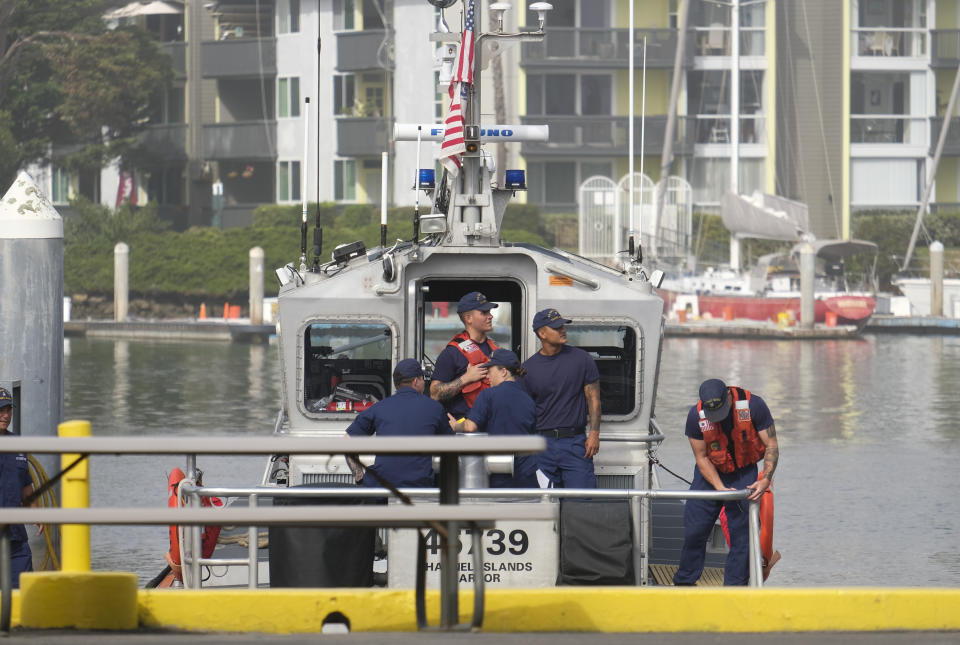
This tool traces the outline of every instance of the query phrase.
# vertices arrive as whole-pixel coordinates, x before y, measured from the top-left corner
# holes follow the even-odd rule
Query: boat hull
[[[688,295],[663,289],[660,293],[664,300],[665,312],[669,313],[677,309],[677,296],[686,295],[685,301],[689,302],[689,298],[695,298],[699,316],[723,319],[742,319],[777,322],[780,313],[792,313],[795,320],[800,321],[801,299],[799,295],[770,296],[757,296],[706,294]],[[876,307],[876,299],[872,296],[861,294],[837,293],[839,294],[817,294],[814,304],[814,323],[825,323],[829,311],[837,316],[837,324],[863,326],[868,322]]]

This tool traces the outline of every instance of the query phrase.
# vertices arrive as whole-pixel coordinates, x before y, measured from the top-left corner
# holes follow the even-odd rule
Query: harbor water
[[[960,501],[955,488],[955,471],[960,459],[960,429],[957,394],[960,389],[960,337],[869,334],[858,340],[787,341],[668,338],[665,342],[656,413],[667,438],[657,454],[665,467],[689,480],[694,461],[682,427],[703,378],[719,377],[764,396],[773,413],[782,452],[775,480],[776,504],[775,546],[784,554],[767,583],[778,586],[960,586]],[[178,437],[223,434],[268,435],[274,426],[280,395],[277,347],[217,342],[164,342],[82,339],[65,340],[65,419],[89,419],[95,435],[166,435],[175,443]],[[97,456],[92,459],[92,503],[96,506],[165,506],[167,472],[185,463],[179,457]],[[135,571],[143,584],[163,568],[167,530],[156,527],[93,527],[93,569]],[[257,457],[201,457],[199,461],[207,485],[250,485],[260,482],[267,460]],[[662,468],[657,471],[663,488],[683,489],[687,485]]]

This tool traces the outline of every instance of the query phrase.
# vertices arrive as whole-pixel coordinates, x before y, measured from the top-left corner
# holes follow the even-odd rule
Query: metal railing
[[[454,629],[458,622],[456,564],[456,539],[460,525],[491,526],[498,519],[557,520],[552,502],[563,498],[630,499],[632,507],[635,581],[645,581],[649,562],[649,513],[640,510],[641,500],[664,499],[743,500],[750,491],[673,491],[641,489],[459,489],[459,456],[540,452],[546,445],[542,437],[474,437],[465,442],[462,437],[376,437],[366,438],[332,437],[240,438],[230,437],[180,438],[174,443],[167,437],[94,437],[76,435],[61,437],[8,437],[0,441],[0,452],[62,454],[64,463],[81,462],[91,454],[120,454],[187,455],[187,475],[181,494],[192,499],[190,508],[89,508],[89,487],[85,474],[64,482],[63,509],[4,509],[4,523],[68,524],[87,533],[79,539],[86,556],[67,558],[70,534],[63,534],[64,571],[89,571],[89,525],[191,525],[190,557],[181,564],[188,565],[199,588],[201,565],[248,566],[248,586],[257,587],[257,527],[266,525],[389,526],[414,527],[437,523],[446,527],[441,553],[442,571],[454,574],[441,577],[441,626]],[[365,508],[356,506],[323,506],[292,508],[265,508],[257,505],[261,497],[331,496],[384,497],[393,494],[385,489],[356,487],[344,489],[251,487],[245,488],[196,486],[196,455],[358,454],[440,454],[440,488],[400,490],[412,498],[439,498],[439,506]],[[222,559],[200,557],[200,526],[213,523],[249,526],[248,558]],[[749,586],[762,587],[758,503],[749,503]],[[7,531],[0,531],[0,592],[2,596],[3,624],[9,626],[11,587],[10,541]],[[200,497],[247,496],[250,506],[245,509],[200,508]],[[535,504],[459,505],[461,497],[476,500],[492,498],[538,499],[550,504],[537,513]],[[483,576],[475,577],[474,627],[483,617]],[[417,610],[420,627],[424,588],[423,571],[417,571]],[[649,443],[663,440],[658,432],[632,440]],[[67,487],[83,487],[82,495],[68,494]],[[421,539],[417,549],[426,548]]]

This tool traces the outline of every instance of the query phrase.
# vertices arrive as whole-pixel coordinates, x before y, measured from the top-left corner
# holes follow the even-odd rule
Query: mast
[[[730,189],[735,195],[739,195],[739,140],[740,58],[740,0],[731,0],[731,79],[730,102],[731,121],[730,126],[731,161],[730,180]],[[740,271],[740,241],[736,234],[731,233],[730,242],[730,264],[733,271]]]
[[[917,239],[921,223],[928,206],[933,184],[935,180],[938,166],[949,128],[960,86],[960,67],[958,67],[954,80],[953,86],[944,117],[944,121],[939,136],[932,164],[928,177],[920,207],[919,207],[908,248],[901,271],[905,271],[910,263]]]

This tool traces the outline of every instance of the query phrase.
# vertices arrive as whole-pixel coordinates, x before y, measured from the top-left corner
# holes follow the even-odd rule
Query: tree
[[[52,143],[65,156],[57,162],[74,169],[97,169],[113,158],[127,156],[136,145],[137,137],[148,121],[150,103],[164,91],[172,78],[170,60],[144,30],[130,26],[109,30],[102,15],[122,3],[115,0],[0,0],[0,186],[9,186],[19,169],[32,162],[49,161]]]

